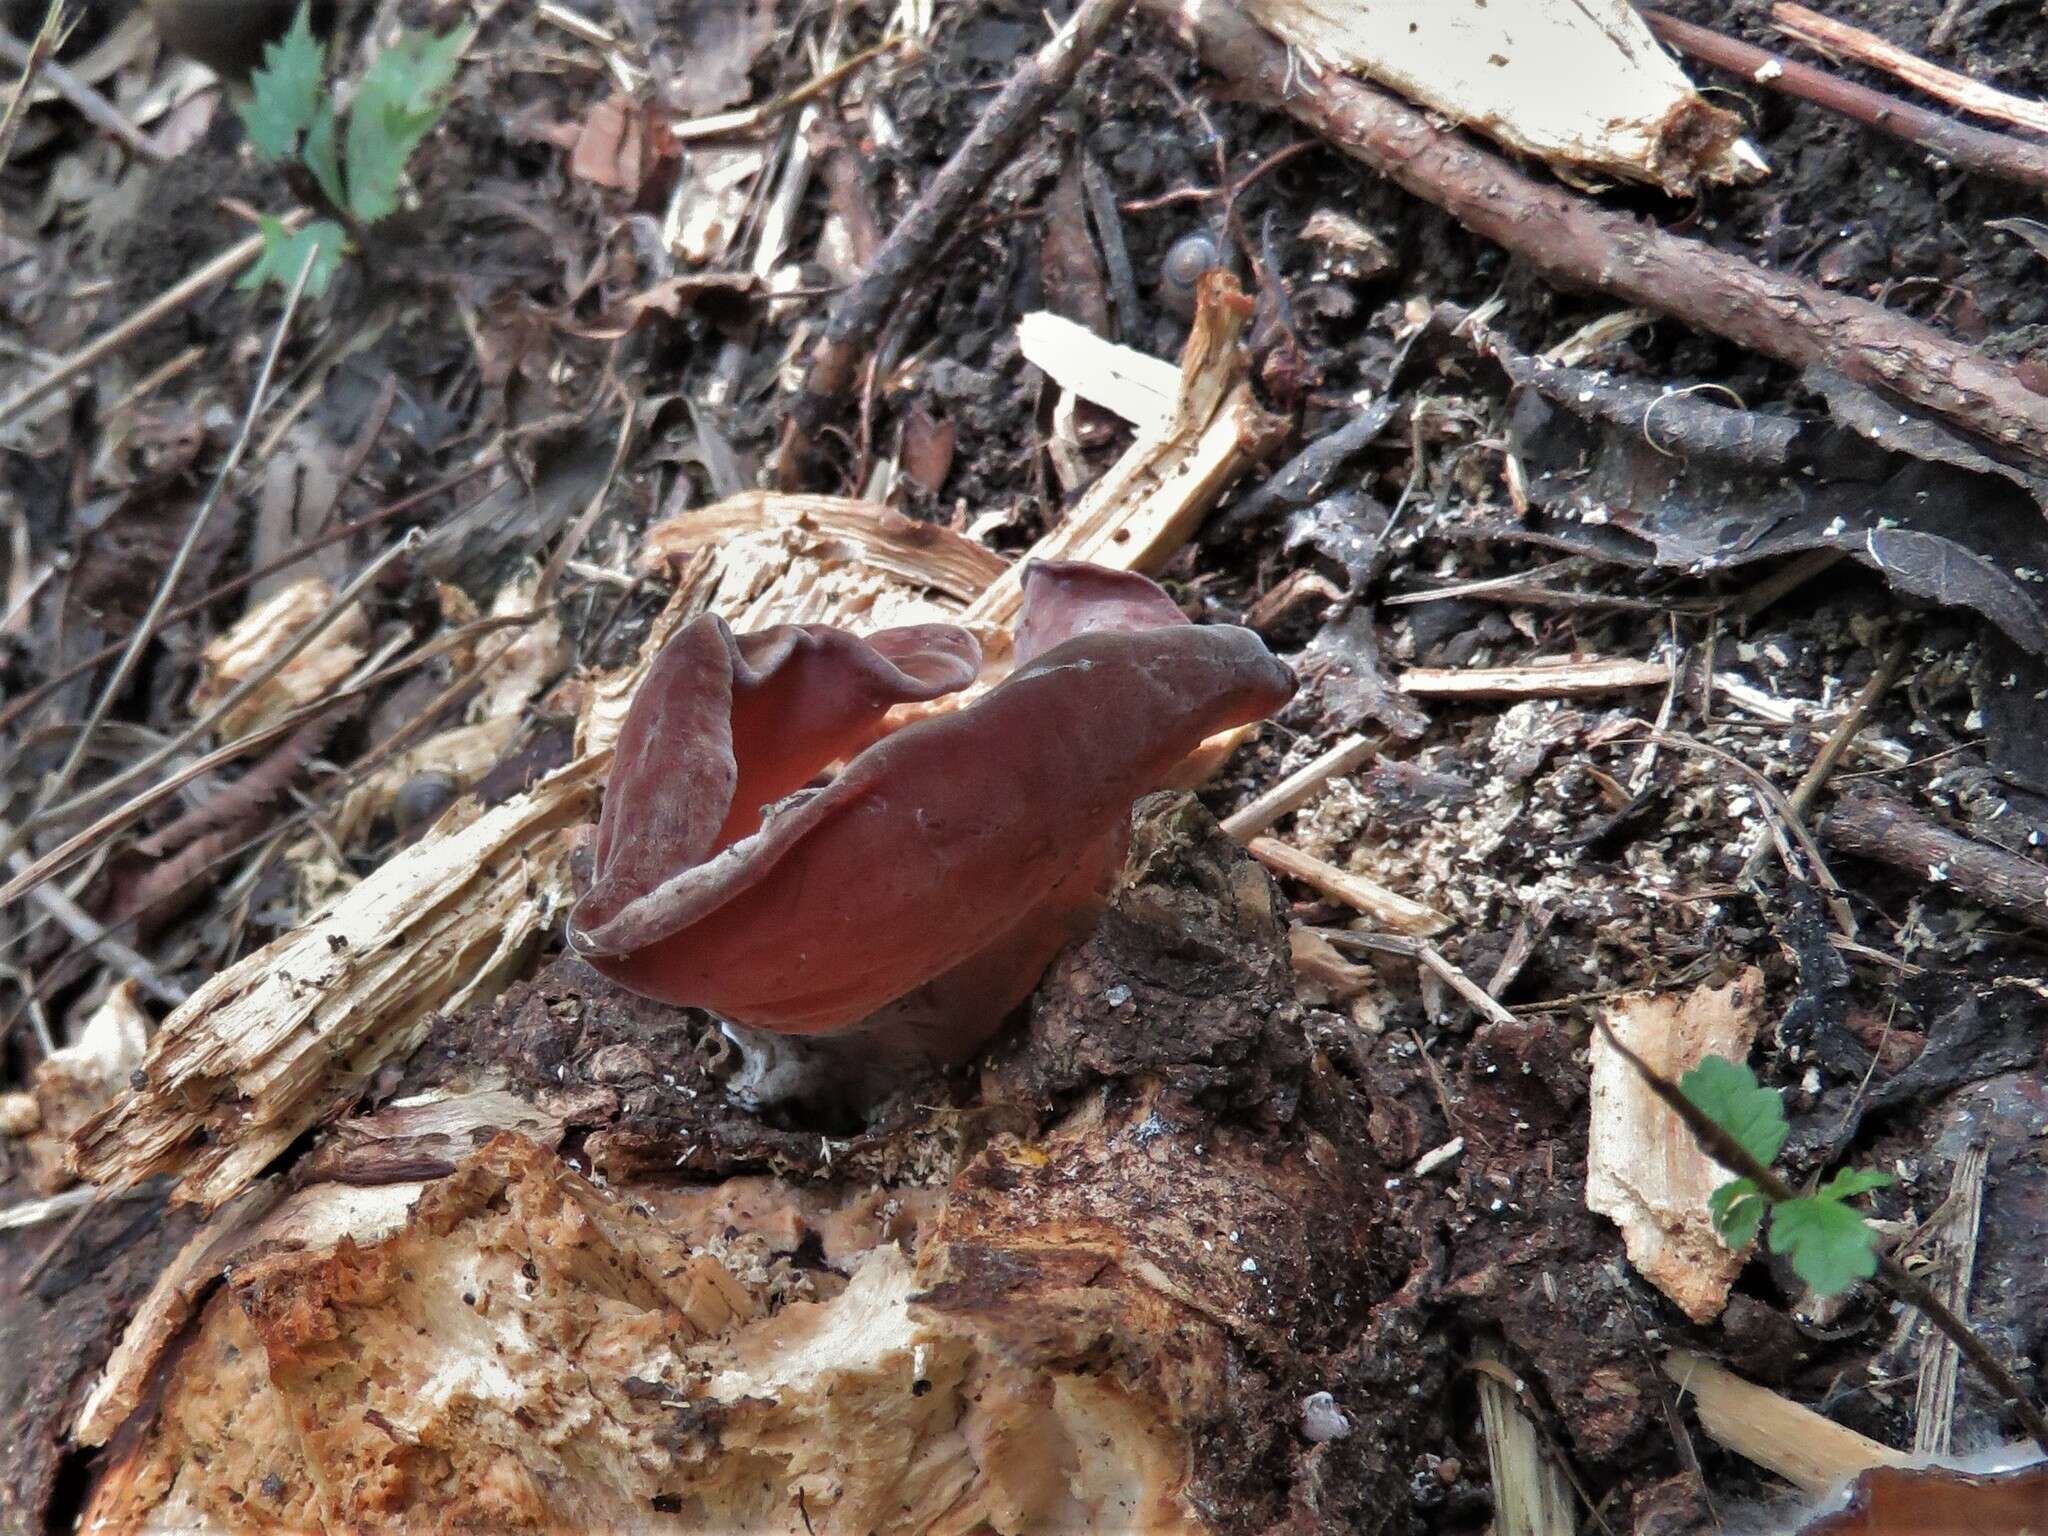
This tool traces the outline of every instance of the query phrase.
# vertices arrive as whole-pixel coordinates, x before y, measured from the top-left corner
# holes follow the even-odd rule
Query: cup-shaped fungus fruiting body
[[[782,627],[740,637],[711,615],[682,626],[655,660],[622,729],[597,837],[595,881],[571,917],[571,943],[594,967],[631,990],[778,1035],[823,1036],[852,1032],[944,1062],[964,1060],[1029,993],[1056,951],[1092,922],[1122,861],[1131,807],[1209,735],[1264,718],[1293,695],[1295,678],[1248,628],[1193,625],[1150,579],[1093,566],[1036,562],[1026,570],[1011,673],[973,702],[884,734],[889,709],[966,688],[978,674],[980,650],[967,630],[939,624],[857,636],[822,626]]]

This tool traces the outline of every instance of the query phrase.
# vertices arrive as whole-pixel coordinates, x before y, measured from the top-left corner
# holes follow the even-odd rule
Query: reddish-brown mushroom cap
[[[598,880],[572,919],[572,939],[597,968],[636,991],[786,1034],[825,1033],[888,1017],[934,1025],[942,1014],[967,1010],[958,1032],[971,1049],[1025,994],[1120,863],[1130,806],[1208,735],[1267,715],[1293,693],[1294,679],[1249,629],[1191,625],[1149,580],[1090,567],[1039,565],[1027,572],[1015,672],[973,704],[869,743],[890,704],[952,692],[972,676],[972,639],[945,625],[858,638],[823,629],[734,639],[719,620],[701,619],[682,629],[660,656],[629,715],[599,832]],[[851,759],[827,786],[791,794],[837,758]]]

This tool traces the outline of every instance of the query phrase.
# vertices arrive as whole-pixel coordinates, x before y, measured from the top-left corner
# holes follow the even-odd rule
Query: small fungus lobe
[[[965,628],[931,624],[856,636],[827,626],[784,626],[738,637],[715,615],[684,624],[656,657],[623,725],[599,827],[594,881],[571,918],[571,942],[601,973],[650,998],[707,1009],[729,1022],[794,1036],[871,1032],[945,1061],[964,1058],[1027,996],[1056,952],[1092,923],[1123,860],[1131,807],[1209,735],[1265,717],[1292,696],[1294,677],[1248,628],[1193,625],[1149,578],[1088,565],[1036,562],[1026,569],[1011,674],[969,704],[887,732],[889,710],[966,689],[980,672],[980,646]]]

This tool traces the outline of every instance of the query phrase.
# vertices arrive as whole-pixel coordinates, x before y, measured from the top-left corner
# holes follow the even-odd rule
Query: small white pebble
[[[1302,1402],[1302,1432],[1305,1439],[1318,1444],[1347,1437],[1352,1432],[1352,1424],[1347,1415],[1337,1406],[1331,1393],[1320,1391],[1307,1395]]]

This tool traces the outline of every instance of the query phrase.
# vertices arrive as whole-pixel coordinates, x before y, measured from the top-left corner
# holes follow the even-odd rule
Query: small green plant
[[[272,279],[288,287],[313,253],[305,290],[316,295],[326,290],[353,235],[396,211],[405,163],[439,118],[471,29],[464,25],[442,36],[408,31],[380,53],[365,72],[343,126],[338,117],[322,47],[312,31],[307,5],[301,5],[290,32],[266,48],[265,67],[253,73],[251,98],[239,107],[252,149],[263,160],[286,163],[296,160],[311,172],[335,217],[312,217],[294,233],[278,217],[263,217],[264,251],[240,284],[250,289]]]
[[[1863,1215],[1848,1204],[1853,1197],[1893,1182],[1890,1175],[1878,1170],[1847,1168],[1808,1195],[1776,1200],[1752,1178],[1740,1177],[1721,1185],[1710,1196],[1710,1209],[1717,1231],[1732,1248],[1741,1249],[1754,1239],[1767,1215],[1770,1221],[1769,1250],[1789,1258],[1795,1272],[1816,1294],[1833,1295],[1876,1272],[1875,1233]],[[1748,1066],[1710,1055],[1682,1077],[1679,1086],[1686,1099],[1761,1164],[1770,1165],[1790,1132],[1777,1091],[1760,1086]]]

